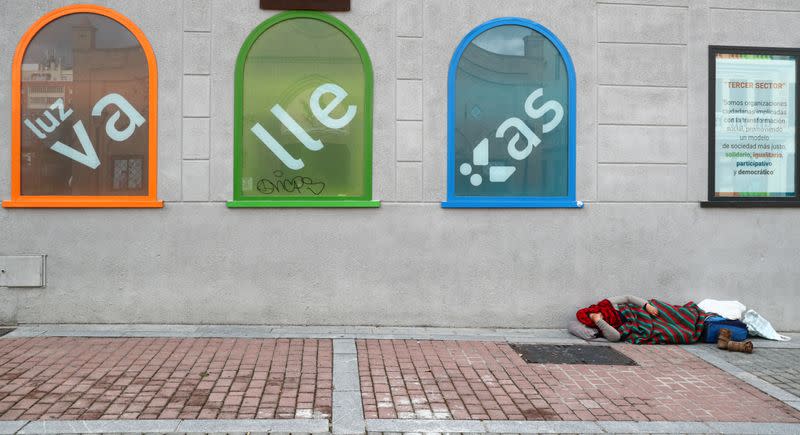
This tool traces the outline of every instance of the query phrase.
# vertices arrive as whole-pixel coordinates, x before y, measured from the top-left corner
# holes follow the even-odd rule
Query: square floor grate
[[[528,344],[511,344],[511,346],[527,363],[550,364],[584,364],[607,365],[616,365],[637,366],[636,362],[625,355],[609,346],[579,345],[550,345]]]

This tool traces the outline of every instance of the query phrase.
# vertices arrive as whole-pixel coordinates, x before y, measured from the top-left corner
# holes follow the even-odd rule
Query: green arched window
[[[236,66],[234,132],[234,200],[227,203],[229,207],[377,207],[381,203],[372,200],[372,109],[373,75],[370,59],[361,41],[344,23],[325,13],[293,11],[279,14],[265,21],[250,34],[240,51]]]

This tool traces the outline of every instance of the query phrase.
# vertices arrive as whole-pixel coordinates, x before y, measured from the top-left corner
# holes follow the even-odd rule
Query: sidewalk
[[[518,433],[800,433],[800,400],[797,396],[799,343],[757,342],[755,355],[726,353],[708,345],[680,346],[639,346],[616,344],[612,347],[636,362],[637,366],[526,363],[508,343],[586,344],[560,330],[496,330],[429,328],[208,326],[162,325],[28,325],[0,338],[0,433],[219,433],[264,432],[318,433],[411,432]]]

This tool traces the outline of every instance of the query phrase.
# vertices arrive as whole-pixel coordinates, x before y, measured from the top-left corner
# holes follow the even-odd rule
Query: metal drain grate
[[[0,336],[3,336],[15,330],[13,329],[15,328],[4,328],[0,327]]]
[[[637,366],[636,362],[625,355],[609,346],[577,345],[548,345],[526,344],[509,344],[527,363],[550,364],[583,364],[606,365],[616,365]]]

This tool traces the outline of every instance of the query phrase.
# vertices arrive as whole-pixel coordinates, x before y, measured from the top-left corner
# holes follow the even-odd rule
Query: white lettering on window
[[[320,86],[312,93],[310,101],[311,109],[316,118],[325,126],[332,129],[340,129],[350,123],[356,114],[357,110],[354,105],[349,105],[345,114],[339,118],[331,118],[330,113],[349,95],[345,90],[336,84],[329,83]],[[333,99],[324,109],[320,105],[320,101],[323,95],[329,93],[334,95]]]
[[[513,127],[518,130],[509,142],[507,149],[510,156],[516,160],[522,160],[528,157],[531,153],[533,148],[539,145],[541,141],[537,135],[519,118],[512,117],[502,123],[497,130],[496,135],[497,138],[503,138],[508,129]],[[526,138],[527,143],[526,147],[520,150],[515,146],[519,140],[520,132]]]
[[[330,117],[331,112],[336,109],[349,94],[337,84],[327,83],[316,88],[311,95],[309,103],[312,112],[318,121],[327,127],[333,129],[340,129],[348,125],[353,119],[358,111],[355,105],[349,105],[344,115],[339,118]],[[255,123],[250,131],[271,151],[275,154],[278,159],[291,170],[298,170],[304,167],[302,159],[293,157],[260,123]],[[324,148],[323,142],[317,139],[313,139],[303,127],[288,113],[279,104],[275,104],[270,111],[306,148],[312,151],[318,151]],[[334,98],[323,109],[320,104],[321,97],[326,94],[333,94]]]
[[[503,139],[510,128],[515,128],[517,131],[508,142],[507,151],[510,157],[519,161],[526,159],[532,154],[533,149],[541,143],[541,139],[534,133],[522,119],[515,117],[510,117],[500,124],[496,132],[496,138]],[[563,106],[555,100],[549,100],[537,108],[533,107],[535,102],[544,95],[543,88],[538,88],[529,95],[524,104],[524,111],[532,120],[539,120],[549,112],[553,112],[553,118],[542,126],[543,134],[551,132],[562,122],[564,114]],[[471,165],[466,162],[461,164],[460,169],[461,174],[469,177],[470,183],[476,187],[482,184],[483,178],[479,173],[472,173],[472,165],[478,166],[488,166],[489,144],[488,138],[484,138],[473,150],[473,160]],[[515,166],[489,166],[489,181],[494,183],[505,182],[517,171]],[[517,147],[521,134],[525,139],[527,143],[525,147],[521,149]]]
[[[82,164],[92,169],[96,169],[101,163],[91,142],[82,121],[78,121],[73,125],[73,129],[83,149],[83,154],[73,148],[66,145],[57,140],[51,147],[52,150]]]
[[[527,115],[533,119],[539,119],[549,111],[553,111],[554,115],[553,119],[543,125],[543,133],[548,133],[558,126],[562,120],[564,112],[561,104],[553,100],[549,100],[538,109],[533,107],[534,102],[539,98],[543,96],[543,89],[539,88],[529,95],[525,103],[525,110]]]
[[[271,151],[289,168],[293,170],[298,170],[304,168],[304,162],[300,159],[296,159],[290,155],[288,151],[259,123],[257,123],[250,129],[267,147]]]
[[[280,105],[277,104],[270,110],[281,122],[307,149],[314,151],[318,151],[324,147],[324,144],[319,140],[314,140]]]
[[[130,138],[138,127],[142,126],[146,120],[125,98],[118,94],[112,93],[101,98],[94,106],[92,112],[92,117],[98,117],[108,105],[116,105],[119,109],[111,115],[106,124],[106,133],[113,141],[122,142]],[[92,169],[96,169],[101,163],[83,124],[82,120],[78,120],[72,127],[81,145],[83,152],[78,151],[58,140],[50,147],[52,150]],[[44,140],[60,126],[73,113],[73,109],[65,110],[64,100],[59,98],[42,115],[49,123],[45,124],[41,117],[34,120],[36,125],[28,119],[23,122],[38,138]],[[129,119],[129,125],[123,130],[117,129],[116,124],[123,112]],[[57,111],[58,118],[50,111]]]
[[[113,140],[117,142],[122,142],[130,138],[133,134],[136,128],[144,124],[145,120],[142,116],[125,98],[118,94],[114,93],[105,96],[96,103],[92,111],[92,116],[96,117],[100,116],[103,110],[110,105],[115,105],[129,117],[129,125],[123,130],[116,129],[116,123],[119,119],[121,115],[119,110],[113,113],[106,124],[106,134]]]

